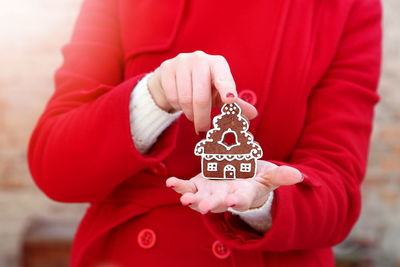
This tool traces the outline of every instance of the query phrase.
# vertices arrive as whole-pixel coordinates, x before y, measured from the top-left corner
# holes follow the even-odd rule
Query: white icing
[[[232,149],[232,148],[240,145],[240,142],[238,142],[238,138],[236,132],[234,131],[230,128],[223,133],[223,134],[220,141],[217,142],[222,145],[228,150]],[[231,145],[226,145],[228,144],[224,143],[225,135],[227,134],[230,133],[234,134],[235,138],[235,143]],[[212,139],[209,140],[213,141]]]

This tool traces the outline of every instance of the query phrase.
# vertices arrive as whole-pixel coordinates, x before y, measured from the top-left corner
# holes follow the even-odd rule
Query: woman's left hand
[[[261,207],[267,200],[270,192],[282,185],[293,185],[302,181],[302,175],[297,169],[287,166],[278,166],[272,163],[258,159],[257,164],[257,172],[255,178],[246,179],[224,180],[212,180],[203,178],[201,173],[197,175],[189,180],[184,180],[173,177],[167,178],[166,185],[182,195],[180,199],[181,203],[203,214],[210,212],[218,213],[219,212],[224,212],[230,207],[239,211],[244,211]]]

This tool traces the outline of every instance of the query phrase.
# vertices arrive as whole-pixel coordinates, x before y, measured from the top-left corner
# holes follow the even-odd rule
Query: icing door
[[[235,179],[236,177],[236,170],[234,166],[230,165],[226,165],[224,168],[224,178],[231,179]]]

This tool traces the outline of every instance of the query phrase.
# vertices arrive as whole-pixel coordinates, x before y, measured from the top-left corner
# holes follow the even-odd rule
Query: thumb
[[[247,102],[239,98],[237,98],[237,104],[241,107],[242,113],[244,116],[250,120],[255,119],[253,118],[257,117],[258,113],[257,109],[254,106]]]
[[[242,114],[248,119],[251,120],[257,117],[258,116],[258,112],[256,108],[251,104],[238,97],[236,99],[236,103],[240,106]],[[212,97],[213,104],[211,105],[214,107],[221,107],[225,104],[224,103],[221,99],[220,94],[219,96],[218,91],[214,91]]]
[[[265,172],[260,174],[255,178],[257,182],[259,182],[267,186],[267,187],[271,187],[271,186],[275,188],[284,185],[293,185],[302,182],[303,178],[303,177],[300,171],[295,168],[288,166],[280,166],[278,167],[270,168],[265,171]]]

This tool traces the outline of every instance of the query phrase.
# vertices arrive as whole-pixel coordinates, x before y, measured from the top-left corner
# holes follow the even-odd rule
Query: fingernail
[[[228,207],[235,207],[236,205],[237,204],[232,204]]]
[[[226,96],[228,98],[233,98],[235,95],[232,93],[227,93]]]
[[[186,203],[188,204],[182,204],[185,206],[189,206],[193,204],[191,203]]]
[[[169,188],[173,189],[175,187],[172,185],[170,186],[166,186]]]

